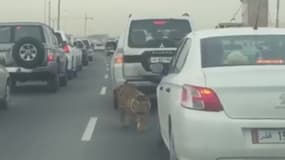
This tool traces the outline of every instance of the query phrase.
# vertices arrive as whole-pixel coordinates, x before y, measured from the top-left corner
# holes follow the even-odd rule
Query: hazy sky
[[[114,35],[118,35],[121,33],[127,22],[129,12],[136,16],[178,16],[185,12],[190,13],[194,22],[195,28],[213,28],[218,22],[227,21],[231,18],[240,5],[240,0],[62,0],[62,28],[66,31],[78,35],[82,35],[84,31],[84,16],[86,12],[89,16],[94,17],[94,21],[89,21],[89,25],[88,29],[89,33],[109,33]],[[44,0],[1,0],[0,21],[4,22],[7,21],[44,21]],[[55,18],[57,13],[56,6],[57,0],[52,0],[52,17]],[[281,19],[285,19],[285,3],[281,2]],[[274,11],[271,11],[271,15],[274,16]],[[277,0],[270,0],[271,2],[275,2]]]

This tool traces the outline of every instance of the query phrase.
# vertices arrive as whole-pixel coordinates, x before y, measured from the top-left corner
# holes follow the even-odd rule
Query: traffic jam
[[[251,6],[255,10],[254,15],[249,15],[248,24],[231,22],[221,23],[209,29],[197,29],[190,13],[185,12],[179,15],[146,17],[133,14],[128,15],[119,36],[91,35],[82,36],[60,28],[59,17],[57,27],[40,21],[21,22],[17,21],[0,22],[0,160],[7,160],[92,160],[147,160],[285,160],[285,75],[281,73],[285,70],[285,30],[277,23],[275,27],[268,25],[264,19],[263,8],[267,6],[268,0],[243,0],[238,12],[247,6],[247,14],[251,14]],[[87,33],[87,22],[92,19],[85,16],[85,33]]]

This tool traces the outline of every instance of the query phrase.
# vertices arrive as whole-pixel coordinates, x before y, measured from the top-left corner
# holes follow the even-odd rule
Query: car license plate
[[[170,63],[172,59],[172,57],[152,57],[150,60],[151,63]]]
[[[253,129],[252,132],[252,140],[254,144],[285,144],[285,129]]]

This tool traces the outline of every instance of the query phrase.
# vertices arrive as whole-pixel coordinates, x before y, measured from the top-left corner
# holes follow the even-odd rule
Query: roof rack
[[[183,14],[182,15],[182,16],[189,17],[190,17],[190,14],[186,12]]]

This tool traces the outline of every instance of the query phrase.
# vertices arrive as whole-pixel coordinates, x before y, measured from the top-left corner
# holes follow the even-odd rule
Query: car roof
[[[39,22],[4,22],[0,23],[1,26],[7,25],[6,26],[23,25],[35,25],[46,26],[50,27],[49,26],[43,23]]]
[[[175,17],[132,17],[131,16],[130,21],[137,20],[149,20],[164,19],[173,19],[178,20],[176,19],[181,20],[188,20],[191,18],[188,16],[179,16]]]
[[[206,30],[196,31],[191,33],[187,35],[188,38],[192,35],[198,36],[201,39],[215,37],[231,36],[248,35],[285,35],[285,29],[275,28],[259,28],[256,30],[252,28],[246,27],[248,28],[230,28],[216,29]]]

